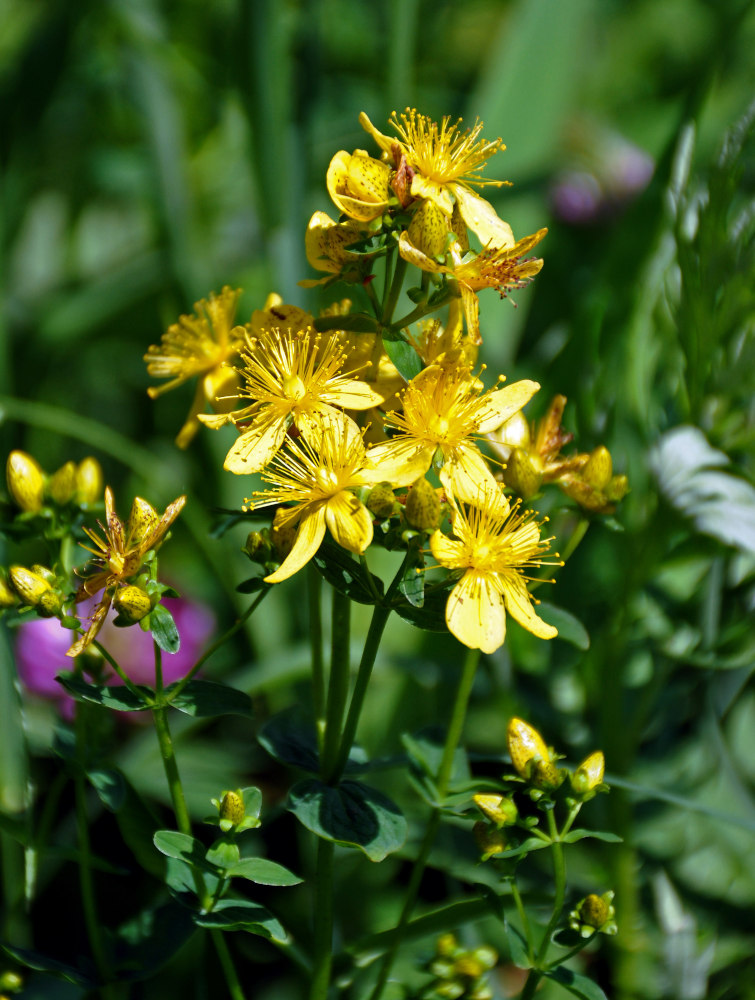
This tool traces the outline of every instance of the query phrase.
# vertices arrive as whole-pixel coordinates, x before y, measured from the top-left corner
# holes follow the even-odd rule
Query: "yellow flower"
[[[352,491],[376,483],[384,478],[381,470],[375,468],[368,462],[362,437],[356,425],[342,414],[333,411],[333,416],[323,419],[309,440],[290,441],[287,450],[280,453],[262,477],[273,488],[253,494],[244,509],[251,510],[271,504],[292,504],[275,512],[281,529],[296,525],[296,534],[290,551],[278,569],[264,579],[270,583],[277,583],[293,575],[315,555],[328,529],[338,544],[349,551],[360,555],[369,545],[373,536],[372,515]]]
[[[328,272],[325,277],[318,279],[306,279],[297,283],[306,288],[333,283],[337,276],[352,277],[352,273],[342,274],[350,267],[355,278],[359,276],[359,261],[367,258],[355,256],[349,253],[348,247],[364,239],[365,235],[357,223],[351,220],[338,223],[333,221],[325,212],[317,211],[311,217],[305,237],[305,250],[308,262],[313,269]]]
[[[505,146],[500,138],[492,141],[481,139],[482,123],[476,122],[472,129],[461,130],[461,119],[453,125],[449,117],[444,117],[439,125],[408,107],[399,117],[395,111],[388,120],[398,137],[384,135],[375,128],[365,113],[360,114],[360,123],[399,169],[403,158],[411,173],[410,192],[412,197],[432,201],[450,220],[455,205],[466,226],[476,234],[484,246],[491,245],[498,248],[512,245],[514,241],[510,226],[499,218],[490,203],[473,191],[472,187],[492,186],[501,187],[509,182],[486,179],[480,172],[489,158]]]
[[[524,258],[525,254],[545,236],[548,230],[542,229],[537,232],[503,248],[487,248],[476,254],[471,251],[464,255],[458,242],[451,245],[447,256],[451,258],[451,265],[440,263],[422,247],[412,241],[410,232],[402,232],[399,242],[399,250],[401,257],[426,272],[445,274],[455,279],[458,284],[469,335],[473,343],[479,344],[482,340],[479,327],[479,304],[477,293],[484,288],[495,288],[503,298],[509,290],[523,287],[542,269],[543,261],[539,258]]]
[[[551,638],[557,635],[557,629],[538,618],[533,609],[531,595],[527,592],[525,570],[541,566],[548,542],[540,539],[540,527],[531,512],[520,513],[518,505],[511,506],[500,489],[484,495],[479,505],[465,509],[454,505],[452,528],[455,538],[449,538],[438,529],[430,539],[431,554],[440,565],[453,570],[465,571],[450,593],[446,607],[446,622],[450,631],[466,646],[491,653],[504,643],[506,632],[506,612],[510,613],[519,624],[540,638]]]
[[[151,345],[144,357],[149,375],[171,379],[165,385],[148,388],[149,397],[154,398],[182,384],[194,376],[200,377],[187,420],[176,438],[176,445],[186,449],[200,427],[198,416],[208,403],[216,411],[228,408],[224,401],[237,387],[237,378],[234,369],[226,363],[238,352],[243,336],[243,327],[233,327],[240,290],[233,290],[226,285],[218,296],[212,292],[208,298],[195,303],[194,314],[181,316],[178,322],[170,326],[163,336],[160,345]]]
[[[249,322],[244,326],[247,333],[247,341],[261,336],[271,329],[275,328],[292,332],[303,332],[311,327],[314,319],[312,314],[298,307],[284,302],[280,295],[271,292],[267,297],[262,309],[253,311]],[[240,344],[239,349],[245,345]]]
[[[180,496],[168,506],[162,516],[146,501],[137,496],[133,501],[128,520],[124,523],[116,514],[112,490],[107,486],[105,493],[105,524],[100,523],[105,538],[86,528],[84,530],[96,547],[83,546],[95,556],[85,571],[87,574],[76,595],[77,602],[104,590],[92,616],[86,633],[78,639],[68,651],[67,656],[75,657],[90,645],[102,626],[117,590],[126,587],[131,579],[137,576],[142,569],[146,554],[160,545],[172,524],[184,506],[187,497]]]
[[[387,163],[370,157],[365,150],[355,150],[353,155],[340,150],[332,159],[328,169],[326,181],[329,194],[340,211],[356,221],[368,222],[383,214],[392,195],[390,185],[392,170]]]
[[[400,431],[396,437],[371,449],[369,455],[371,461],[382,468],[384,478],[399,486],[408,485],[425,475],[434,461],[440,467],[440,479],[447,491],[463,502],[476,502],[485,491],[497,491],[498,487],[487,463],[473,439],[498,425],[526,404],[539,387],[535,381],[523,380],[501,388],[482,393],[479,381],[473,378],[468,368],[458,365],[447,367],[432,365],[418,374],[407,386],[403,398],[403,414],[392,410],[385,422]]]
[[[243,396],[253,401],[250,406],[224,416],[203,418],[204,423],[215,429],[228,422],[245,422],[245,427],[226,457],[224,468],[236,474],[254,473],[264,468],[281,448],[291,426],[310,440],[325,419],[340,414],[336,407],[362,411],[383,402],[383,396],[377,393],[365,382],[339,374],[346,356],[336,339],[328,339],[321,347],[321,337],[311,330],[296,332],[273,329],[267,331],[257,340],[248,340],[248,348],[240,353],[246,366],[240,372],[246,384]]]

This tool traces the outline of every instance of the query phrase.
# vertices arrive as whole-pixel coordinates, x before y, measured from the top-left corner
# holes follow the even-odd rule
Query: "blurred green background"
[[[176,587],[211,604],[222,626],[245,604],[233,587],[250,573],[241,551],[243,526],[212,541],[213,507],[238,507],[251,485],[220,470],[230,438],[205,431],[184,454],[172,442],[192,398],[190,386],[150,403],[142,354],[192,302],[225,284],[243,288],[242,321],[273,291],[313,311],[328,301],[296,286],[309,272],[302,239],[311,212],[329,207],[324,171],[336,150],[371,146],[356,119],[362,109],[381,128],[391,110],[410,105],[429,115],[483,119],[487,137],[502,136],[508,148],[488,166],[489,175],[515,182],[490,198],[519,237],[547,224],[543,272],[512,304],[482,294],[483,357],[492,371],[538,379],[544,386],[528,415],[538,417],[555,391],[569,396],[566,422],[583,451],[605,442],[632,489],[610,529],[599,518],[547,597],[582,620],[591,641],[540,643],[513,626],[505,648],[486,660],[473,699],[466,743],[480,753],[501,753],[509,714],[522,714],[572,760],[602,746],[616,787],[591,815],[625,837],[624,845],[585,852],[575,870],[575,892],[615,890],[620,932],[589,970],[612,997],[753,997],[755,700],[752,686],[755,528],[753,441],[753,141],[748,119],[719,155],[727,128],[745,114],[755,92],[755,9],[740,0],[394,0],[362,4],[349,0],[173,0],[0,0],[0,433],[3,449],[24,448],[49,470],[93,452],[102,462],[124,513],[134,491],[160,506],[185,491],[190,498],[164,562]],[[393,622],[381,655],[361,739],[375,753],[396,753],[400,733],[447,719],[460,653],[453,644]],[[259,619],[211,668],[255,696],[261,720],[307,694],[306,620],[296,579],[276,588]],[[209,796],[241,779],[265,783],[272,802],[281,801],[288,778],[269,764],[241,722],[199,733],[187,726],[181,752],[195,813],[206,813]],[[44,786],[51,719],[39,706],[26,705],[27,741],[36,760],[27,764],[15,696],[5,681],[2,808],[12,814],[28,800],[27,767]],[[368,905],[342,891],[349,937],[388,926],[398,904],[401,859],[377,867],[348,856],[374,890]],[[150,733],[137,732],[114,751],[141,791],[165,797]],[[462,849],[449,833],[434,856],[452,871],[443,884],[452,895],[473,872],[471,845]],[[297,996],[293,982],[263,949],[255,958],[270,965],[258,996]],[[53,870],[40,937],[49,943],[61,905],[61,872]],[[16,911],[6,862],[7,933],[33,940],[30,922]],[[387,785],[413,816],[420,808],[394,776]],[[507,953],[498,928],[483,926],[473,932]],[[549,886],[545,868],[530,887],[534,899]],[[283,816],[270,839],[296,837]],[[551,502],[566,528],[577,518]],[[664,436],[681,425],[690,428],[683,439]]]

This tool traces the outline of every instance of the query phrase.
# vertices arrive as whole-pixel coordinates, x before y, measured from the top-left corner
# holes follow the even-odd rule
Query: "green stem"
[[[536,957],[537,965],[542,968],[550,943],[550,938],[560,918],[564,902],[566,883],[566,875],[563,851],[563,847],[560,841],[552,808],[547,813],[548,828],[552,839],[552,845],[551,849],[553,862],[555,891],[552,915],[547,926]]]
[[[260,592],[252,603],[234,624],[207,649],[189,671],[170,692],[170,696],[166,699],[168,703],[176,698],[209,658],[229,639],[242,628],[247,620],[260,604],[272,587],[267,586]]]
[[[407,266],[407,262],[400,256],[396,262],[396,265],[388,294],[385,300],[381,319],[381,323],[384,327],[388,327],[392,325],[392,318],[402,289]]]
[[[102,928],[97,912],[91,863],[91,847],[89,835],[89,822],[87,813],[86,790],[86,706],[80,702],[76,704],[75,729],[77,764],[75,775],[75,809],[79,855],[79,882],[86,929],[98,974],[102,982],[101,991],[103,998],[113,997],[112,987],[105,982],[109,977],[108,966],[101,932]]]
[[[110,665],[123,682],[125,687],[138,697],[143,699],[143,695],[138,689],[111,654],[103,647],[97,639],[92,641],[92,645],[99,651],[102,656]]]
[[[236,971],[233,960],[222,932],[218,928],[209,932],[214,945],[223,971],[230,996],[235,1000],[245,1000],[245,995]]]
[[[583,539],[590,525],[590,519],[581,516],[564,550],[561,554],[561,558],[564,563],[569,559]]]
[[[311,1000],[326,1000],[329,988],[332,960],[333,906],[334,842],[320,839],[318,843],[317,867],[313,915],[314,926],[315,963],[309,996]]]
[[[564,838],[571,828],[582,807],[582,803],[578,803],[572,807],[569,813],[559,836],[560,841]]]
[[[450,292],[446,296],[437,299],[431,306],[426,303],[419,303],[414,309],[404,316],[389,325],[392,331],[398,331],[412,324],[425,316],[438,311],[447,303],[451,296]]]
[[[328,694],[323,752],[321,760],[321,776],[323,781],[332,783],[335,774],[343,720],[348,694],[350,675],[350,620],[351,602],[347,596],[334,589],[333,593],[332,616],[331,667],[328,688]]]
[[[466,655],[436,782],[438,800],[429,821],[421,847],[413,867],[400,916],[384,958],[374,987],[369,1000],[379,1000],[382,994],[402,940],[404,930],[413,911],[422,877],[442,818],[442,804],[447,793],[452,772],[454,756],[462,733],[468,704],[480,655],[480,650],[469,649]]]
[[[515,878],[511,878],[510,882],[512,897],[513,898],[527,944],[527,953],[531,963],[534,957],[533,942],[530,924]]]
[[[325,728],[325,679],[322,640],[322,610],[321,603],[322,579],[314,564],[310,562],[308,569],[309,630],[312,658],[313,705],[319,754],[322,754]]]

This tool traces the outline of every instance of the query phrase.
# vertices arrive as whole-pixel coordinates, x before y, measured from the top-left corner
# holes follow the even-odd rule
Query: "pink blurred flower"
[[[55,679],[59,672],[71,669],[72,661],[65,655],[72,643],[74,634],[61,626],[56,618],[39,618],[19,626],[15,647],[20,681],[27,690],[44,698],[55,699],[65,717],[70,717],[73,701]],[[183,598],[166,598],[162,602],[173,616],[181,639],[180,650],[174,654],[162,653],[163,678],[166,685],[182,678],[195,663],[213,632],[215,624],[214,616],[206,606]],[[119,629],[112,624],[116,614],[111,610],[98,637],[99,641],[135,683],[154,686],[154,655],[151,633],[142,631],[137,625]],[[97,596],[77,606],[77,615],[85,620],[97,603]],[[104,675],[109,683],[116,685],[123,683],[108,665],[104,663]]]

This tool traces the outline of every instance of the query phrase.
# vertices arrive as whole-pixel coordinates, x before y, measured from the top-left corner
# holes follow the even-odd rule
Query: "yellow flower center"
[[[405,147],[408,160],[423,176],[440,184],[462,180],[469,184],[501,184],[481,178],[477,172],[494,153],[505,148],[501,138],[489,141],[479,138],[483,125],[477,121],[472,129],[461,130],[461,119],[452,125],[449,117],[444,117],[439,125],[415,110],[407,108],[399,117],[394,111],[389,121],[396,131]]]
[[[290,399],[298,401],[302,399],[306,394],[307,390],[302,378],[298,375],[293,375],[284,379],[282,385],[284,394]]]
[[[323,466],[316,469],[314,477],[316,485],[324,494],[332,494],[338,491],[340,487],[339,476],[335,470]]]

